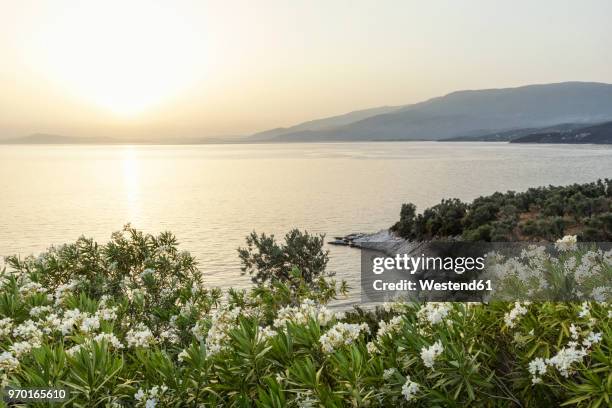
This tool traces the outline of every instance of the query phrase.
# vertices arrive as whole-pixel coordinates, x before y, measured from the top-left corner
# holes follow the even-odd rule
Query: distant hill
[[[116,140],[104,137],[94,138],[83,138],[41,133],[37,133],[23,137],[10,139],[0,140],[0,144],[95,144],[116,143]]]
[[[325,130],[340,126],[343,126],[366,118],[399,110],[401,106],[390,107],[385,105],[384,107],[380,107],[350,112],[345,114],[304,122],[297,125],[286,128],[277,128],[253,134],[249,139],[252,141],[270,140],[280,136],[302,132]]]
[[[552,131],[544,132],[540,131],[516,138],[511,141],[513,143],[554,143],[577,144],[612,144],[612,122],[607,122],[601,124],[563,131]]]
[[[565,82],[553,84],[532,85],[513,88],[460,91],[419,103],[396,108],[356,120],[349,114],[323,120],[324,129],[319,121],[306,122],[295,127],[259,133],[252,136],[252,142],[265,140],[279,142],[407,140],[437,140],[455,137],[490,135],[515,129],[541,128],[562,123],[591,124],[612,120],[612,84],[585,82]],[[362,114],[368,115],[373,112],[366,111]],[[349,123],[339,124],[350,120],[355,120]]]
[[[162,138],[116,139],[105,137],[77,137],[38,133],[22,137],[0,140],[0,144],[18,144],[22,145],[47,144],[76,144],[80,145],[85,144],[119,144],[123,145],[130,144],[149,144],[172,145],[181,145],[243,143],[244,138],[233,136],[210,138],[187,138],[183,137],[173,138]]]

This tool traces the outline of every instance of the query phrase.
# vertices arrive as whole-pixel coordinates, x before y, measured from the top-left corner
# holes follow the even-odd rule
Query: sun
[[[98,106],[120,115],[135,115],[161,103],[185,89],[200,77],[204,68],[205,44],[202,31],[172,8],[172,2],[161,4],[150,1],[110,1],[101,2],[74,2],[71,9],[63,11],[39,32],[39,53],[42,57],[41,68],[51,79],[60,83],[63,89]]]

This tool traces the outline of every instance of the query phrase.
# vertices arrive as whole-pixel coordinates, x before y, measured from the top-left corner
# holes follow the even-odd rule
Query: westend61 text
[[[490,280],[474,280],[467,282],[454,282],[450,281],[442,282],[437,282],[433,280],[422,280],[417,282],[406,280],[402,280],[394,282],[385,282],[381,280],[372,281],[374,290],[379,291],[461,291],[492,291],[492,285]]]

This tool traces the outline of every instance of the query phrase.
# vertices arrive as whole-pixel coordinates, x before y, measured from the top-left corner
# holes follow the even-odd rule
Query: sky
[[[460,1],[262,0],[185,1],[125,0],[85,1],[51,0],[0,0],[0,138],[13,138],[39,132],[84,137],[212,137],[247,134],[370,107],[409,104],[462,89],[495,88],[576,80],[612,83],[612,2],[608,0],[564,1],[505,1],[483,0]]]

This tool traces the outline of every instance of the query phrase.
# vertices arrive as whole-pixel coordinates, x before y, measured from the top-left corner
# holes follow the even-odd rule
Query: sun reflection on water
[[[130,220],[135,221],[141,218],[141,206],[140,175],[140,164],[137,149],[133,146],[127,146],[121,152],[123,172],[123,182],[124,192],[126,199],[127,219]]]

